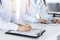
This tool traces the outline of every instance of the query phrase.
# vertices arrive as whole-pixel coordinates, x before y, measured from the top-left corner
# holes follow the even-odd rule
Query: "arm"
[[[3,20],[2,19],[0,16],[0,29],[5,30],[13,30],[24,31],[28,31],[32,28],[31,27],[30,25],[20,25],[8,22],[6,22]]]
[[[38,9],[39,14],[41,14],[40,20],[38,21],[43,22],[48,22],[50,20],[51,22],[52,16],[47,13],[43,0],[38,0],[37,7],[37,11]],[[40,4],[40,5],[39,6],[39,4]]]
[[[23,17],[24,21],[34,23],[38,23],[38,19],[36,17],[32,17],[32,16],[27,14],[23,14],[22,19]]]

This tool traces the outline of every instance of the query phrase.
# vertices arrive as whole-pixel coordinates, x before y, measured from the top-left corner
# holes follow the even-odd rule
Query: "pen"
[[[42,18],[41,16],[42,16],[39,12],[39,19],[43,19]]]
[[[33,29],[30,30],[41,30],[42,32],[42,29],[31,28]]]
[[[24,24],[14,23],[16,24],[20,26],[26,25]]]

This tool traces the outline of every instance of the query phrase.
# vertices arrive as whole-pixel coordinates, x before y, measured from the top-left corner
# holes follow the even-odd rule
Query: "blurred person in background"
[[[54,23],[59,23],[56,21],[60,19],[53,18],[53,15],[49,15],[47,11],[48,11],[47,5],[46,4],[46,0],[23,0],[25,1],[24,5],[26,5],[21,7],[23,8],[21,12],[22,12],[23,16],[22,14],[22,18],[27,22],[34,23],[49,23],[53,22]],[[52,20],[54,21],[51,21]]]
[[[48,23],[49,20],[52,20],[52,16],[48,15],[48,13],[47,13],[45,5],[43,0],[26,0],[25,4],[24,2],[25,7],[23,8],[27,9],[22,11],[26,11],[25,14],[24,13],[22,17],[25,21],[29,22],[34,23]]]

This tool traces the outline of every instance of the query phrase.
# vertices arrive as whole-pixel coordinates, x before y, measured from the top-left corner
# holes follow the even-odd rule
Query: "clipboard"
[[[32,30],[28,32],[27,32],[15,31],[10,30],[6,32],[5,33],[5,34],[9,34],[12,35],[25,37],[34,38],[40,38],[38,37],[42,36],[42,34],[46,31],[44,30],[38,29],[40,30],[36,29],[38,30]]]

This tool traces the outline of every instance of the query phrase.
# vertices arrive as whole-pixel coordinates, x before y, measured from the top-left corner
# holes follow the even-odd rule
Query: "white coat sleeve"
[[[48,11],[47,13],[46,8],[43,2],[42,1],[43,6],[42,4],[43,7],[42,10],[43,8],[42,12],[43,16],[46,16],[44,17],[50,21],[53,19],[53,15],[48,14]]]
[[[21,17],[27,22],[36,23],[38,23],[38,19],[35,17],[30,16],[32,15],[25,14]]]
[[[37,8],[41,11],[42,15],[42,18],[45,19],[52,20],[53,19],[52,15],[49,15],[46,10],[46,8],[44,4],[43,0],[39,3],[42,4],[38,6],[41,6]]]
[[[0,29],[5,30],[17,30],[18,27],[19,26],[13,23],[7,22],[9,23],[5,22],[4,23],[4,19],[3,21],[1,17],[0,20]]]

